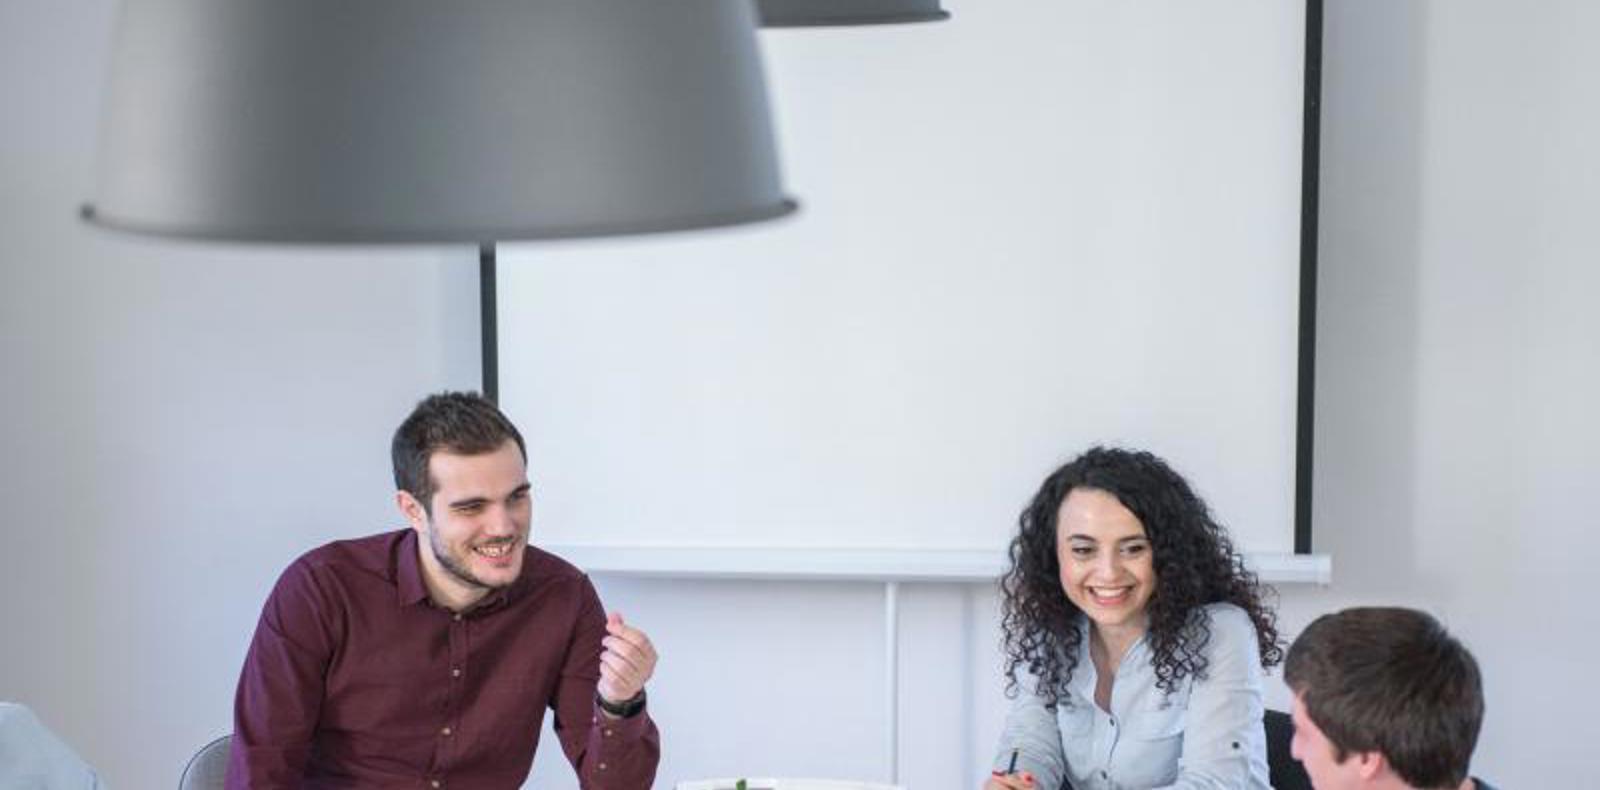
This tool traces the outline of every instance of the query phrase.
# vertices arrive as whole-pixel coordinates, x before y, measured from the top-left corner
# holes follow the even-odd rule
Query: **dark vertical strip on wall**
[[[1303,118],[1302,199],[1300,252],[1299,335],[1297,400],[1294,551],[1299,554],[1312,553],[1313,452],[1315,375],[1320,138],[1320,114],[1323,30],[1323,0],[1307,0]]]
[[[497,324],[496,301],[496,245],[491,242],[480,245],[479,253],[481,340],[482,352],[482,394],[493,402],[498,400]]]

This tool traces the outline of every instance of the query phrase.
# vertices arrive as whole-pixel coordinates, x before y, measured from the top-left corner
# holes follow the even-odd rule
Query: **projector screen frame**
[[[1318,276],[1318,222],[1319,200],[1321,83],[1323,39],[1323,0],[1305,0],[1305,30],[1303,83],[1298,308],[1296,382],[1293,555],[1313,554],[1312,500],[1313,494],[1317,282]],[[499,394],[496,247],[493,241],[483,243],[479,249],[480,321],[482,360],[482,393],[496,402]],[[1332,570],[1323,564],[1317,575],[1324,578]]]

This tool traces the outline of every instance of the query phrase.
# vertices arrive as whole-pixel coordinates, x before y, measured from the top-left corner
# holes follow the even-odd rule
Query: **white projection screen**
[[[765,31],[761,36],[788,189],[802,207],[791,219],[727,230],[606,240],[499,245],[496,286],[499,402],[526,433],[535,492],[535,543],[574,546],[1001,550],[1038,483],[1058,464],[1096,442],[1151,449],[1185,473],[1246,552],[1293,552],[1306,9],[1299,1],[986,0],[946,4],[955,18],[941,24]]]

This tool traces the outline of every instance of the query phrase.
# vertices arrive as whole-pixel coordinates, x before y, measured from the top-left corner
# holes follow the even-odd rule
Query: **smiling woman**
[[[1146,607],[1155,585],[1149,538],[1139,519],[1112,495],[1099,489],[1083,487],[1070,491],[1058,510],[1057,551],[1061,569],[1060,582],[1070,602],[1084,612],[1095,624],[1098,643],[1125,648],[1145,629]],[[1112,649],[1111,655],[1121,656],[1123,649]]]
[[[1283,658],[1272,614],[1262,603],[1258,584],[1204,504],[1182,477],[1151,453],[1095,447],[1050,474],[1020,518],[1020,530],[1010,546],[1011,567],[1002,582],[1008,690],[1016,698],[1004,729],[988,789],[1053,790],[1069,779],[1073,787],[1268,787],[1261,695],[1261,671]]]

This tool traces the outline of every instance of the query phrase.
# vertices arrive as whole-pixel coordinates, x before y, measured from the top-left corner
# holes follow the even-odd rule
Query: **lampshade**
[[[96,192],[83,214],[93,222],[138,232],[233,240],[330,242],[477,241],[613,235],[736,224],[781,216],[796,207],[782,192],[752,4],[738,0],[124,0],[120,15],[102,121]]]
[[[939,0],[758,0],[762,26],[767,28],[817,26],[844,26],[935,21],[948,19],[950,14],[942,9]]]

